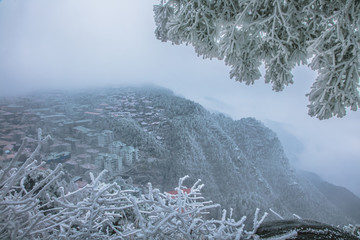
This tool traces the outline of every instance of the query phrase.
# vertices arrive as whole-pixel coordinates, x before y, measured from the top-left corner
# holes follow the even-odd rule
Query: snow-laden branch
[[[274,91],[281,91],[286,86],[293,83],[292,69],[297,65],[310,63],[310,67],[318,72],[318,76],[308,95],[310,103],[309,108],[309,115],[324,119],[334,116],[343,117],[346,112],[346,107],[356,111],[360,105],[359,86],[360,62],[360,1],[355,0],[339,1],[295,1],[273,0],[249,0],[237,1],[219,0],[215,1],[191,0],[168,0],[154,6],[156,28],[155,32],[158,39],[162,41],[170,41],[175,44],[189,44],[193,46],[197,54],[205,58],[217,58],[224,61],[226,65],[230,66],[230,77],[247,84],[252,84],[261,77],[259,68],[263,62],[266,68],[265,83],[272,83]]]
[[[220,207],[220,206],[204,199],[201,194],[202,185],[200,180],[196,181],[191,188],[184,187],[184,181],[189,177],[180,178],[178,185],[173,192],[161,193],[158,189],[154,189],[149,182],[147,192],[139,196],[139,193],[131,189],[124,189],[116,183],[104,183],[105,170],[96,177],[90,173],[91,182],[82,188],[70,192],[66,186],[61,186],[60,182],[62,174],[60,164],[53,170],[44,170],[43,164],[38,164],[35,158],[44,142],[39,131],[38,145],[35,151],[19,168],[14,167],[18,164],[11,161],[12,168],[7,167],[1,173],[0,191],[0,239],[258,239],[256,231],[268,213],[266,213],[259,219],[259,209],[256,210],[252,230],[245,231],[246,216],[237,221],[232,218],[232,208],[229,213],[224,209],[221,219],[209,219],[209,210]],[[20,150],[25,149],[22,145]]]

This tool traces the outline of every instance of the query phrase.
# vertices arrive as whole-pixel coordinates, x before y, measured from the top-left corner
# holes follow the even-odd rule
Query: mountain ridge
[[[301,170],[297,173],[304,176],[331,202],[339,208],[349,216],[354,219],[358,222],[360,222],[360,198],[353,193],[345,187],[335,185],[324,180],[316,174],[311,172]]]
[[[233,208],[236,215],[251,215],[255,208],[259,207],[264,210],[271,208],[278,212],[285,217],[292,217],[294,213],[304,218],[308,218],[333,224],[339,224],[347,222],[353,222],[311,184],[296,176],[295,171],[291,167],[280,142],[275,133],[269,129],[262,123],[253,118],[245,118],[235,121],[221,114],[210,113],[198,104],[177,96],[166,90],[156,89],[149,90],[137,89],[139,95],[151,99],[155,108],[162,108],[169,121],[167,130],[161,132],[164,138],[161,145],[164,151],[156,162],[158,167],[163,168],[163,177],[158,183],[164,190],[168,190],[175,185],[178,178],[189,174],[194,182],[197,178],[201,178],[205,184],[205,195],[215,202],[219,202],[224,208]]]
[[[44,158],[46,162],[46,154],[66,151],[65,167],[73,177],[79,175],[86,180],[89,171],[100,171],[105,168],[110,171],[109,180],[120,181],[124,178],[140,187],[150,182],[162,191],[171,191],[177,184],[179,178],[189,174],[188,186],[201,178],[205,186],[203,190],[204,196],[226,209],[233,208],[233,217],[252,216],[256,208],[266,211],[271,209],[287,219],[295,218],[294,214],[305,219],[311,219],[330,224],[341,225],[355,222],[333,203],[310,182],[304,176],[298,176],[291,166],[280,141],[276,133],[254,118],[245,118],[235,121],[223,114],[211,113],[199,104],[175,95],[170,90],[154,87],[126,87],[101,89],[72,92],[60,92],[39,94],[18,100],[17,105],[4,103],[0,106],[5,115],[0,121],[3,126],[26,127],[27,132],[12,133],[4,128],[4,138],[20,141],[22,134],[34,134],[37,128],[42,127],[44,134],[51,134],[54,142],[44,147]],[[268,221],[278,219],[274,213],[268,217]],[[211,213],[217,216],[222,213],[220,209]]]

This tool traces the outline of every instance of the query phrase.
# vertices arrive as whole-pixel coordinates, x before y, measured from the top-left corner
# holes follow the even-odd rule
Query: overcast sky
[[[321,121],[308,117],[306,106],[308,102],[305,95],[308,91],[317,74],[306,67],[299,67],[293,71],[295,84],[278,93],[272,92],[270,85],[266,85],[262,78],[252,86],[247,86],[229,79],[228,68],[220,60],[204,60],[196,56],[191,46],[174,46],[169,43],[163,43],[155,39],[152,6],[158,2],[153,0],[2,0],[0,4],[0,96],[12,95],[42,89],[52,89],[92,87],[128,83],[151,83],[170,88],[176,93],[199,103],[210,110],[222,112],[237,120],[243,117],[254,117],[270,125],[294,135],[294,141],[289,140],[288,145],[294,149],[298,160],[295,165],[300,168],[316,172],[325,179],[335,184],[345,186],[360,196],[360,112],[351,112],[344,118]]]

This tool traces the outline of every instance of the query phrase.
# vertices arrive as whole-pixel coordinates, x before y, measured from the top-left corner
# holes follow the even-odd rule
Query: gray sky
[[[308,117],[306,106],[308,102],[305,96],[317,74],[306,67],[299,67],[293,71],[295,83],[280,93],[271,92],[271,85],[266,85],[262,78],[254,86],[247,86],[229,79],[228,68],[219,60],[204,60],[196,56],[192,47],[174,46],[169,43],[163,43],[155,39],[152,7],[157,1],[151,0],[3,0],[0,4],[0,96],[24,93],[34,90],[53,88],[74,88],[102,86],[112,84],[135,83],[154,83],[171,89],[178,94],[200,103],[208,109],[225,113],[236,119],[250,116],[266,122],[274,121],[281,123],[281,127],[297,138],[296,144],[302,144],[297,153],[298,160],[295,166],[315,172],[327,180],[335,184],[346,186],[360,196],[360,112],[350,112],[346,118],[321,121]]]

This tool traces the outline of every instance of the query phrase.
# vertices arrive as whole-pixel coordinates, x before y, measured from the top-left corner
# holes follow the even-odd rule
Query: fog
[[[15,0],[2,0],[0,6],[0,96],[9,96],[47,89],[73,89],[125,84],[139,84],[150,83],[169,88],[177,94],[198,102],[211,111],[222,112],[237,120],[243,117],[254,117],[266,123],[277,122],[283,130],[294,136],[299,141],[293,141],[296,146],[286,145],[291,149],[301,149],[294,152],[297,159],[294,163],[296,167],[316,172],[326,180],[337,185],[345,186],[360,196],[360,112],[349,112],[345,118],[320,121],[307,115],[308,100],[305,96],[317,74],[306,67],[298,67],[293,71],[295,84],[286,88],[283,92],[277,93],[271,91],[271,86],[264,84],[264,80],[260,78],[252,87],[229,80],[228,69],[220,60],[204,60],[196,56],[191,46],[176,46],[158,41],[155,37],[152,7],[158,1],[110,0],[29,0],[25,1]]]

